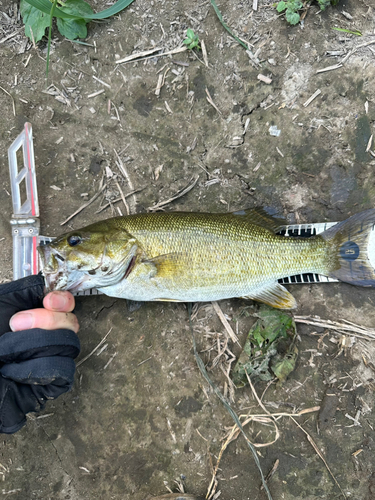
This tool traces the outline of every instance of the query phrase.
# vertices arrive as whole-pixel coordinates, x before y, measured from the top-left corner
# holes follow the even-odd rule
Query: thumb
[[[9,319],[17,312],[38,307],[42,307],[44,292],[44,279],[42,275],[33,275],[16,281],[0,285],[0,309],[1,313],[0,318],[0,335],[1,335],[9,331]]]

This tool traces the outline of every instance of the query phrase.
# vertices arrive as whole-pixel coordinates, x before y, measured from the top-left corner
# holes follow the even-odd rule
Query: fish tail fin
[[[375,287],[375,209],[370,209],[357,214],[342,222],[335,225],[320,235],[331,245],[332,251],[332,260],[328,276],[354,285]]]

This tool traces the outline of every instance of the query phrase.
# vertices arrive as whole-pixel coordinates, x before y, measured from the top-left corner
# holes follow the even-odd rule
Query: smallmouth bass
[[[375,262],[370,262],[369,256],[375,256],[375,208],[355,215],[320,234],[309,238],[280,236],[276,234],[280,227],[286,224],[286,220],[274,218],[262,207],[223,214],[177,212],[173,213],[146,213],[108,219],[62,235],[46,245],[38,247],[48,290],[69,290],[73,292],[96,288],[106,295],[138,301],[181,301],[185,302],[212,301],[236,297],[253,299],[278,308],[291,309],[296,307],[296,300],[277,280],[281,278],[304,273],[316,273],[361,286],[375,286]]]

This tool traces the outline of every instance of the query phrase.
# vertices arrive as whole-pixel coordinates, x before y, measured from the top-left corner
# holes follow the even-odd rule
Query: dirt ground
[[[251,48],[248,54],[221,26],[209,1],[137,0],[120,15],[101,23],[90,23],[87,45],[72,44],[55,32],[49,79],[45,79],[46,42],[36,48],[24,37],[16,2],[0,0],[0,101],[2,117],[0,121],[0,281],[12,279],[12,241],[9,221],[12,212],[6,149],[28,121],[33,125],[42,231],[48,237],[119,213],[147,211],[156,204],[167,200],[198,177],[197,183],[188,193],[165,206],[165,211],[227,211],[265,205],[277,207],[291,223],[337,221],[375,205],[374,144],[366,151],[375,127],[375,10],[372,0],[345,0],[321,13],[315,5],[308,10],[303,26],[290,27],[267,0],[259,0],[256,12],[251,1],[229,0],[218,4],[227,23]],[[184,487],[186,492],[204,498],[225,436],[233,421],[199,372],[194,358],[186,305],[150,302],[135,310],[124,301],[103,296],[78,297],[76,312],[80,322],[81,360],[110,332],[102,347],[78,367],[74,390],[48,405],[40,417],[30,417],[27,426],[14,436],[3,436],[0,451],[1,490],[3,498],[85,500],[96,498],[143,500]],[[268,483],[273,499],[340,499],[371,500],[375,498],[375,451],[374,364],[375,342],[351,337],[341,352],[341,336],[330,330],[297,323],[299,356],[296,369],[283,385],[270,384],[262,399],[268,412],[293,414],[319,405],[320,409],[294,418],[311,437],[341,488],[341,492],[305,433],[289,416],[277,418],[280,437],[274,444],[256,449],[265,475],[278,465]],[[295,314],[337,321],[347,320],[366,327],[375,327],[375,290],[335,284],[289,286],[299,304]],[[242,436],[226,448],[218,469],[215,498],[226,500],[266,499],[255,463]],[[213,363],[226,338],[225,330],[211,304],[201,304],[193,323],[198,347],[211,375],[223,391],[227,388],[223,372],[231,366],[228,350]],[[204,64],[202,53],[183,52],[168,56],[154,56],[138,62],[116,64],[126,56],[158,47],[166,51],[180,47],[187,28],[192,28],[206,44],[208,65]],[[236,299],[219,303],[243,345],[259,305]],[[232,406],[238,414],[263,413],[249,387],[236,390]],[[271,426],[254,422],[246,426],[249,439],[263,444],[276,438]],[[105,182],[107,186],[94,202],[61,228],[60,224],[101,189]],[[362,37],[335,31],[333,27],[362,31]],[[316,71],[338,64],[348,54],[341,67],[325,72]],[[106,1],[91,1],[95,10],[103,9]],[[237,357],[241,349],[229,342],[229,350]],[[267,384],[257,383],[254,388],[260,396]],[[271,125],[281,131],[277,138],[269,133]],[[304,104],[318,89],[320,93],[309,105]],[[120,189],[124,195],[138,190],[122,203]],[[259,73],[272,80],[270,84],[258,79]],[[111,200],[111,206],[97,214],[97,210]]]

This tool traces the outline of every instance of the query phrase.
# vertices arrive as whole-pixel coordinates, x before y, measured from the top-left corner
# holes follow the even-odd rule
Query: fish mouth
[[[106,247],[99,264],[91,269],[75,269],[69,268],[69,258],[65,258],[58,250],[49,244],[38,246],[42,272],[45,279],[47,291],[62,290],[66,290],[75,293],[97,287],[104,287],[112,285],[129,276],[135,266],[136,262],[137,245],[133,245],[129,252],[115,266],[111,266],[106,258]],[[108,266],[108,272],[105,272],[103,268]]]
[[[44,277],[47,291],[62,290],[68,290],[73,293],[90,287],[84,285],[84,282],[89,279],[80,270],[68,272],[66,260],[64,256],[59,251],[47,244],[37,247],[40,259],[42,274]]]

